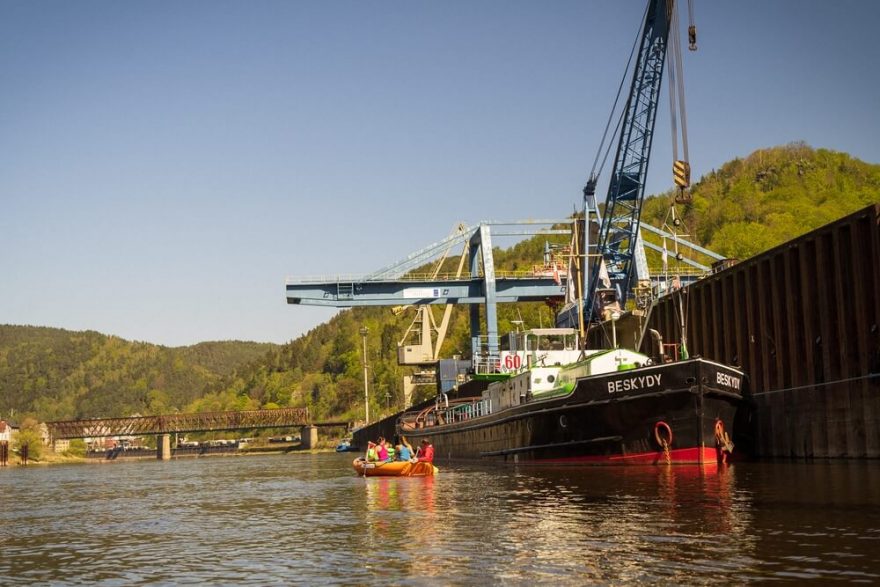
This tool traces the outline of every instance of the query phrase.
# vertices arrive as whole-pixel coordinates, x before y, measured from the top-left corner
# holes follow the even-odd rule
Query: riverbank
[[[317,454],[335,452],[336,441],[319,441],[317,448],[307,449],[303,448],[301,444],[285,446],[262,445],[222,450],[220,446],[209,450],[181,448],[172,450],[172,460],[192,458],[230,456],[246,456],[297,454]],[[148,451],[121,451],[113,453],[90,453],[85,456],[77,456],[47,452],[41,455],[39,460],[29,459],[28,464],[22,464],[17,455],[12,455],[6,467],[0,467],[0,471],[13,468],[35,466],[78,464],[90,463],[94,464],[156,460],[155,449]]]
[[[62,456],[54,456],[50,458],[42,458],[38,461],[30,460],[26,465],[17,460],[9,462],[6,467],[0,467],[0,471],[6,469],[23,468],[37,466],[66,465],[75,464],[105,464],[121,462],[151,461],[156,460],[155,454],[150,455],[142,454],[124,454],[109,458],[102,456],[74,457]],[[203,458],[249,456],[296,454],[317,454],[335,452],[331,449],[316,449],[304,450],[294,449],[292,450],[243,450],[197,454],[172,454],[172,460]]]
[[[26,465],[22,463],[18,455],[10,455],[10,458],[6,466],[0,467],[0,470],[17,467],[38,466],[61,464],[66,464],[83,463],[87,462],[86,457],[51,453],[41,455],[39,460],[29,459]]]

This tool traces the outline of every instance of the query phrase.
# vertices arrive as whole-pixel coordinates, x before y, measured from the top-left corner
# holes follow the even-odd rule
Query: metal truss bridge
[[[102,418],[46,422],[52,440],[65,439],[122,436],[155,435],[179,433],[307,426],[329,427],[348,426],[348,422],[311,422],[307,408],[280,408],[280,409],[222,412],[191,413],[117,418]]]

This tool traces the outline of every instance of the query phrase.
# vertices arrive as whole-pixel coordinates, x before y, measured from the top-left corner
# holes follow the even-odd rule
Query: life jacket
[[[433,445],[429,445],[423,449],[420,448],[419,457],[419,461],[427,462],[432,463],[434,456],[434,449]]]
[[[367,452],[367,461],[374,461],[378,460],[377,458],[377,454],[375,448],[369,448]]]

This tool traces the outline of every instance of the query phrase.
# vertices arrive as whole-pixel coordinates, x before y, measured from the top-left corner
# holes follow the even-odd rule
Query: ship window
[[[548,375],[547,378],[547,382],[552,384],[555,380],[555,379],[554,375]]]
[[[541,378],[539,377],[537,378],[535,378],[533,383],[536,385],[540,384],[541,382]],[[549,381],[549,378],[548,379]]]

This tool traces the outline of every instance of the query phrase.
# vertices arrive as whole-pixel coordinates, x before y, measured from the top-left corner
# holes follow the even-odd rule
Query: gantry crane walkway
[[[486,336],[489,354],[498,353],[497,303],[548,301],[564,302],[567,291],[567,273],[547,270],[509,272],[496,270],[492,250],[494,237],[529,237],[539,235],[572,235],[572,219],[554,220],[531,220],[508,222],[482,222],[476,227],[460,226],[453,234],[418,251],[397,262],[366,275],[331,275],[304,277],[288,277],[286,281],[286,296],[288,304],[333,307],[471,304],[471,333],[473,348],[478,348],[482,337],[479,321],[479,305],[485,306]],[[465,247],[470,270],[468,275],[419,272],[425,266],[450,250],[460,246]],[[711,268],[689,258],[681,258],[682,262],[693,267],[697,273],[683,278],[689,281],[709,273]],[[677,242],[713,259],[722,259],[718,255],[678,238]],[[650,226],[651,232],[666,238],[677,238],[665,231]],[[646,263],[641,263],[639,279],[650,279]],[[659,246],[644,241],[643,246],[661,251]]]
[[[491,257],[493,236],[528,236],[557,234],[570,235],[570,228],[552,228],[559,225],[568,226],[571,220],[536,220],[513,222],[484,222],[473,228],[463,226],[457,233],[430,245],[398,262],[366,275],[333,275],[286,278],[287,303],[295,304],[338,307],[414,305],[455,303],[462,304],[484,304],[493,299],[498,302],[539,301],[563,295],[564,291],[559,280],[550,275],[538,275],[529,271],[509,272],[496,271]],[[414,272],[440,255],[457,246],[469,247],[470,273],[467,277],[441,273],[435,274]],[[525,228],[493,230],[497,226],[516,226]]]

